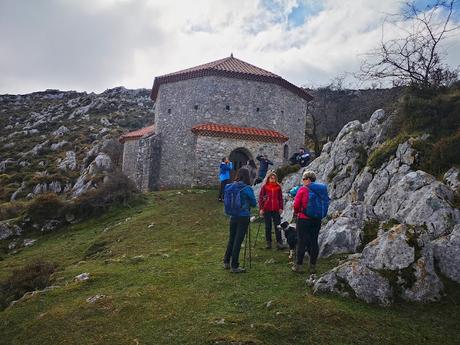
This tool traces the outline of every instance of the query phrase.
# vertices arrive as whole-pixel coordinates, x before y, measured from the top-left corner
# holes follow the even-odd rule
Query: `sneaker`
[[[286,248],[285,247],[282,243],[278,242],[277,242],[276,246],[278,250],[282,250]]]
[[[310,264],[309,271],[310,274],[315,274],[316,272],[316,265],[314,265]]]
[[[231,268],[231,273],[245,273],[246,271],[246,269],[238,267],[236,268]]]
[[[271,242],[267,242],[266,245],[266,247],[264,248],[268,249],[272,249],[272,243]]]
[[[228,263],[223,263],[223,268],[226,269],[230,269],[230,264]]]
[[[296,264],[294,265],[293,265],[291,269],[292,269],[293,272],[300,273],[304,272],[303,267],[303,265]]]

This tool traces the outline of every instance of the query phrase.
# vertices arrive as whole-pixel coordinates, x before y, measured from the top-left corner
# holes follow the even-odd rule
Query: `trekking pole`
[[[258,228],[256,233],[256,237],[254,243],[254,248],[255,248],[257,241],[260,229],[262,223],[259,222]]]
[[[249,224],[248,234],[249,242],[249,267],[252,268],[252,259],[251,242],[251,225]]]

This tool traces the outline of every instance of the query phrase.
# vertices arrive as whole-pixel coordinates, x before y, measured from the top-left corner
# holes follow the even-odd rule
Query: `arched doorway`
[[[235,176],[237,170],[247,163],[251,158],[252,160],[252,156],[248,150],[244,148],[237,148],[230,153],[229,159],[233,164],[233,169],[231,173],[231,179],[233,180]]]

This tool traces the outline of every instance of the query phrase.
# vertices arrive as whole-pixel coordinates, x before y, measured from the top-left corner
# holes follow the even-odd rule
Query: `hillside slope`
[[[62,231],[38,236],[35,245],[7,255],[0,260],[0,281],[7,279],[12,270],[39,258],[58,265],[50,283],[55,289],[31,296],[0,312],[0,344],[279,344],[458,344],[460,338],[458,305],[460,298],[458,286],[445,282],[449,298],[434,304],[400,304],[384,308],[332,295],[314,296],[305,284],[305,276],[294,274],[289,269],[286,252],[262,249],[262,228],[253,251],[252,269],[247,274],[233,275],[222,269],[221,262],[227,236],[227,219],[223,216],[221,204],[215,202],[215,191],[189,190],[150,193],[146,204],[124,209],[117,209],[99,218],[66,228]],[[326,272],[343,257],[339,255],[319,260],[319,273]],[[89,280],[78,282],[74,277],[89,272]],[[252,241],[257,236],[257,225],[252,225]]]
[[[121,146],[116,140],[122,132],[137,129],[154,121],[154,108],[147,89],[129,90],[121,87],[106,90],[100,94],[70,91],[50,90],[23,95],[0,95],[0,202],[28,198],[50,191],[60,194],[70,193],[86,168],[91,164],[100,152],[106,153],[114,165],[119,164]]]

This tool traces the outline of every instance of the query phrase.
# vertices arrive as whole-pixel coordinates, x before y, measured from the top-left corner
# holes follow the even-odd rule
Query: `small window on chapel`
[[[281,114],[284,115],[284,110],[281,110]]]
[[[167,111],[168,114],[171,114],[171,109],[170,107]]]
[[[198,110],[198,105],[194,105],[194,109],[197,110]]]
[[[225,108],[227,111],[230,110],[230,106],[228,105],[227,104]]]
[[[258,106],[256,109],[256,112],[259,112],[260,110],[260,108]]]
[[[286,158],[286,161],[289,157],[289,149],[288,144],[285,144],[284,147],[283,152],[283,156],[285,160]]]

